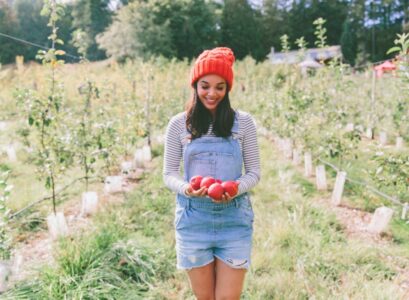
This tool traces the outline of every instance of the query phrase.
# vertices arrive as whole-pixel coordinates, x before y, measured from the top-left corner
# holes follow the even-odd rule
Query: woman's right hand
[[[198,190],[193,190],[193,188],[189,185],[187,189],[185,190],[185,194],[190,197],[203,197],[207,196],[207,188],[204,186]]]

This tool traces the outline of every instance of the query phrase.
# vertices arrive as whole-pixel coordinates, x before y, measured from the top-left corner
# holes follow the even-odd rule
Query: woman
[[[253,227],[253,212],[248,193],[258,182],[260,177],[260,165],[255,122],[248,113],[233,110],[230,105],[229,93],[233,85],[233,73],[232,66],[235,59],[233,52],[229,48],[220,47],[204,51],[197,59],[191,72],[190,82],[194,92],[185,112],[179,113],[170,120],[166,133],[164,164],[164,182],[177,196],[175,219],[177,262],[178,269],[186,270],[194,293],[197,299],[240,299],[246,270],[250,267]],[[238,194],[233,197],[225,192],[221,200],[211,199],[207,194],[208,190],[205,186],[195,191],[189,183],[191,178],[197,175],[208,176],[225,181],[236,181],[238,185]],[[180,175],[181,160],[183,163],[184,177]],[[241,174],[244,163],[245,175]]]

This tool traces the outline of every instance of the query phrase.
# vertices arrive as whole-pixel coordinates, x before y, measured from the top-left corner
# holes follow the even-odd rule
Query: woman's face
[[[210,74],[200,78],[197,83],[197,90],[198,96],[203,105],[211,112],[214,117],[218,105],[224,98],[226,94],[227,89],[227,85],[226,80],[218,75],[214,74]]]

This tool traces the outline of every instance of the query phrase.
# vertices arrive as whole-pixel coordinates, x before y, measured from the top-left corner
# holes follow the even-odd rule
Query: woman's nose
[[[210,88],[208,92],[209,95],[215,95],[216,93],[215,89]]]

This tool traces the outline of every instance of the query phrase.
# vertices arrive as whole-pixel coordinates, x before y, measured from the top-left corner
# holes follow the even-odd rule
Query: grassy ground
[[[391,238],[388,245],[378,245],[364,240],[350,239],[332,210],[318,201],[322,194],[317,193],[313,183],[306,179],[278,154],[267,140],[261,138],[262,180],[253,192],[252,199],[256,217],[252,266],[248,274],[242,299],[404,299],[404,294],[398,287],[400,271],[408,268],[409,233],[408,224],[395,216],[388,234]],[[77,233],[54,244],[55,267],[42,269],[38,276],[20,284],[1,297],[5,299],[193,299],[185,274],[176,270],[173,223],[174,195],[163,186],[161,170],[163,148],[155,148],[154,168],[134,191],[126,195],[126,202],[110,205],[93,218],[93,226],[87,232]],[[82,102],[77,88],[86,82],[84,74],[99,85],[101,97],[93,108],[109,107],[113,116],[119,115],[123,122],[123,131],[134,135],[134,128],[125,126],[131,123],[124,112],[143,112],[147,80],[145,72],[137,65],[123,67],[94,64],[90,70],[88,66],[68,65],[60,70],[59,77],[63,78],[68,106],[76,107]],[[233,105],[253,114],[259,122],[273,119],[274,106],[268,106],[286,95],[272,82],[274,73],[269,63],[255,66],[248,59],[237,64],[237,88],[232,92]],[[185,81],[188,65],[168,62],[156,64],[152,86],[152,123],[155,130],[162,130],[169,117],[181,108],[190,91]],[[1,144],[16,141],[17,120],[22,120],[21,110],[15,105],[15,87],[36,88],[44,94],[47,89],[47,71],[40,67],[33,67],[16,74],[1,70],[0,83],[7,87],[0,91],[0,119],[13,122],[8,132],[0,132]],[[13,211],[46,194],[42,184],[34,179],[34,167],[27,163],[24,151],[19,150],[17,163],[9,163],[3,154],[0,158],[0,169],[11,169],[14,188],[10,205]],[[361,73],[350,77],[354,84],[351,91],[329,90],[330,97],[336,96],[354,106],[348,110],[357,112],[362,103],[368,103],[371,80]],[[35,208],[38,212],[26,215],[15,223],[16,234],[20,240],[39,230],[45,230],[44,215],[50,211],[50,205]],[[343,201],[351,206],[371,211],[383,203],[379,198],[347,182]],[[368,166],[371,151],[352,163],[347,171],[355,179],[368,178],[364,171]],[[399,89],[382,89],[390,81],[379,82],[378,107],[390,102]],[[84,186],[77,184],[63,198],[69,201],[78,201]],[[327,91],[330,84],[322,79],[320,85],[313,84],[314,89]],[[392,133],[393,129],[389,118],[378,125]],[[74,168],[62,179],[64,183],[79,172]]]
[[[407,229],[404,225],[395,222],[393,234],[395,238],[387,247],[347,238],[341,225],[331,211],[316,201],[317,193],[311,183],[302,179],[289,163],[282,159],[267,140],[261,138],[262,180],[253,192],[252,198],[255,215],[255,233],[251,268],[248,274],[242,299],[404,299],[404,295],[395,282],[401,268],[408,268]],[[135,190],[127,195],[124,203],[110,205],[94,218],[94,230],[64,239],[55,245],[56,267],[42,270],[38,277],[20,284],[3,296],[7,299],[193,299],[185,273],[175,270],[175,259],[173,221],[174,195],[163,186],[161,171],[162,156],[157,156],[154,161],[155,167]]]
[[[374,153],[382,151],[382,152],[389,153],[398,152],[392,146],[382,147],[379,146],[378,141],[363,139],[358,146],[357,157],[349,160],[342,169],[347,172],[347,177],[380,190],[384,193],[391,195],[395,195],[394,187],[386,188],[379,188],[374,181],[371,172],[369,171],[376,170],[377,167],[373,159]],[[347,197],[346,204],[367,211],[372,212],[377,208],[383,205],[388,206],[392,204],[390,200],[380,197],[371,191],[366,187],[347,180],[345,184],[345,188],[344,192]],[[336,178],[336,172],[332,168],[326,167],[329,177]],[[339,163],[334,159],[326,159],[330,162],[336,165]],[[405,199],[401,199],[402,202]]]

